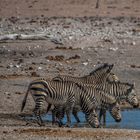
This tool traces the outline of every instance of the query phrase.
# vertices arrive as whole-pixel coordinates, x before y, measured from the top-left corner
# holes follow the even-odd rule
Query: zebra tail
[[[21,111],[22,112],[25,106],[27,98],[30,88],[30,85],[29,87],[24,98],[22,102]]]
[[[27,91],[25,96],[22,102],[21,111],[22,112],[25,106],[28,94],[32,85],[35,84],[43,84],[46,88],[47,86],[47,82],[45,80],[41,79],[40,79],[36,81],[31,83],[30,84]]]

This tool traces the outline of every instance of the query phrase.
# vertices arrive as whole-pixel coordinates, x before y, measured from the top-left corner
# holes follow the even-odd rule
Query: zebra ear
[[[109,64],[110,69],[112,69],[114,65],[115,64],[111,64],[110,66]]]
[[[131,83],[132,87],[133,88],[135,88],[135,82]]]

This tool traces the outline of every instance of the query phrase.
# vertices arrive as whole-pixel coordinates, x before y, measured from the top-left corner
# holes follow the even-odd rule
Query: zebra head
[[[89,74],[89,77],[92,78],[94,77],[94,82],[99,83],[103,83],[109,75],[113,67],[113,63],[112,65],[105,63],[103,64],[94,70]]]
[[[126,97],[126,101],[135,108],[138,108],[139,107],[139,103],[138,98],[135,91],[135,87],[134,84],[128,84],[127,82],[127,84],[130,88],[127,90],[128,96]]]
[[[86,115],[86,119],[90,125],[90,126],[94,128],[98,128],[99,127],[99,123],[98,116],[95,110],[96,109],[92,109],[92,110],[89,115]]]
[[[119,106],[118,102],[116,102],[112,104],[109,106],[109,111],[111,115],[115,120],[116,122],[120,122],[121,120],[121,115],[120,104]]]
[[[115,74],[111,72],[107,78],[107,81],[111,81],[111,82],[115,81],[115,82],[119,81],[119,79]]]

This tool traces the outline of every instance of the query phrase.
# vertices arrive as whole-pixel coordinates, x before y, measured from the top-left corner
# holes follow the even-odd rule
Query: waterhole
[[[121,112],[122,116],[122,121],[118,123],[119,122],[115,122],[115,120],[111,117],[109,113],[107,111],[106,122],[106,126],[104,127],[108,128],[123,129],[133,129],[140,130],[140,109],[134,109],[130,110],[124,110]],[[85,118],[84,114],[81,112],[79,112],[78,115],[80,119],[81,122],[78,124],[77,124],[75,119],[73,115],[71,115],[71,119],[72,123],[71,126],[73,127],[77,126],[78,127],[90,127],[86,121]],[[48,115],[43,115],[42,118],[45,122],[50,122],[52,121],[52,117],[51,113],[46,114]],[[65,124],[67,120],[65,115],[65,117],[63,119],[63,123]],[[36,119],[31,117],[30,117],[26,117],[26,119]]]

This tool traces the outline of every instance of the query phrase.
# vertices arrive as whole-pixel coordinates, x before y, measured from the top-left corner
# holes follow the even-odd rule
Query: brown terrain
[[[140,0],[99,0],[99,4],[96,8],[96,0],[16,0],[0,0],[0,94],[0,139],[4,140],[9,139],[13,140],[16,139],[22,140],[23,139],[42,139],[92,139],[119,140],[140,139],[140,130],[109,129],[77,128],[58,128],[57,126],[53,126],[48,122],[45,127],[40,127],[35,123],[28,124],[21,116],[20,110],[21,104],[29,83],[34,79],[41,78],[45,78],[50,79],[59,74],[65,74],[77,76],[82,76],[87,74],[93,70],[97,64],[107,62],[114,65],[113,72],[118,76],[121,81],[126,82],[135,83],[136,92],[140,101],[140,17]],[[40,38],[36,38],[20,39],[19,37],[12,39],[1,39],[4,36],[9,34],[22,36],[31,35],[46,35]],[[23,115],[30,115],[34,106],[33,99],[29,96]],[[131,107],[124,103],[123,107]]]

